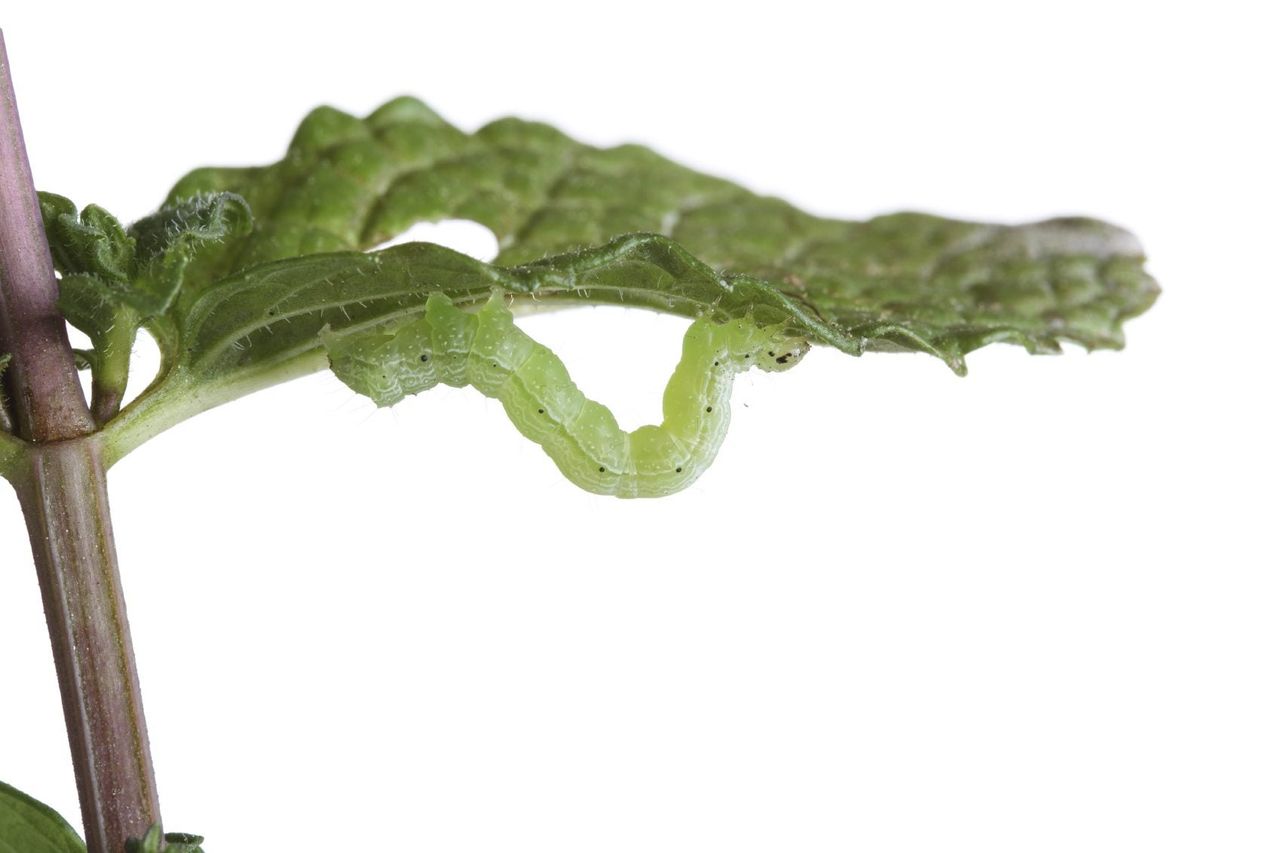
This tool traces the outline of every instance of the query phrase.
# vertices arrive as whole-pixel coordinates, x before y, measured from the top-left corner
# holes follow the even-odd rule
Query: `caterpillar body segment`
[[[497,290],[478,312],[461,311],[442,293],[429,297],[424,315],[391,331],[328,333],[323,336],[333,371],[350,387],[383,407],[442,383],[456,387],[472,385],[487,396],[499,400],[518,431],[541,446],[570,481],[593,493],[626,497],[655,497],[671,494],[691,484],[712,463],[728,428],[733,377],[755,365],[767,370],[782,370],[799,360],[809,346],[801,339],[741,319],[719,324],[705,317],[694,320],[684,338],[681,357],[663,393],[663,422],[624,432],[606,406],[586,398],[573,382],[560,358],[517,328],[501,292]]]

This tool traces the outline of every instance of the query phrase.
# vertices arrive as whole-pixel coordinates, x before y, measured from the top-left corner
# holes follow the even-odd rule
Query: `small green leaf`
[[[113,216],[100,207],[90,205],[78,213],[75,204],[63,196],[41,192],[39,196],[48,241],[56,269],[61,275],[59,286],[59,308],[70,323],[89,337],[93,347],[93,413],[100,423],[114,415],[125,390],[132,347],[144,315],[134,294],[134,283],[137,276],[136,242]]]
[[[159,853],[163,840],[162,828],[157,824],[150,827],[144,837],[140,839],[136,838],[129,839],[125,844],[125,853]]]
[[[0,476],[11,479],[17,465],[22,457],[26,444],[11,434],[14,427],[13,418],[8,406],[8,401],[4,393],[3,376],[11,360],[11,354],[0,354]]]
[[[69,322],[89,336],[94,350],[87,362],[93,369],[93,414],[100,424],[115,416],[127,385],[131,353],[138,330],[147,323],[161,324],[182,287],[188,265],[208,246],[250,231],[253,221],[244,199],[229,193],[204,194],[165,207],[125,230],[113,216],[94,204],[77,213],[74,203],[62,196],[42,192],[41,206],[55,267],[61,273],[59,307]]]
[[[64,197],[41,192],[41,205],[55,267],[62,275],[67,314],[90,328],[81,328],[90,335],[116,323],[100,306],[104,303],[128,307],[143,321],[165,314],[182,286],[187,266],[203,248],[251,231],[252,217],[245,200],[231,193],[202,194],[165,207],[124,229],[115,218],[101,208],[91,204],[77,215],[74,203]]]
[[[203,853],[200,846],[204,840],[203,836],[185,833],[166,833],[164,837],[166,842],[166,853]]]
[[[54,810],[12,787],[0,782],[0,853],[86,853],[85,844],[67,821]]]
[[[203,853],[200,845],[203,841],[203,837],[181,833],[163,833],[159,825],[153,825],[142,839],[130,839],[125,846],[125,853],[162,853],[197,853]]]
[[[135,248],[134,242],[115,217],[99,206],[89,205],[77,214],[75,205],[67,198],[50,193],[40,193],[41,210],[56,269],[63,274],[73,273],[90,275],[121,288],[127,287],[133,276]]]

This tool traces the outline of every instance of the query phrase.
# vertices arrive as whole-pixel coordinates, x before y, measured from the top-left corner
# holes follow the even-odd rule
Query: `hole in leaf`
[[[691,321],[686,318],[639,309],[608,305],[585,308],[569,307],[573,303],[553,303],[549,300],[540,305],[565,310],[544,310],[518,318],[518,325],[535,340],[551,349],[563,362],[572,380],[588,399],[598,402],[609,408],[623,430],[633,430],[643,425],[660,423],[662,419],[662,401],[666,386],[682,352],[682,341]]]
[[[470,220],[451,219],[437,222],[418,222],[397,236],[374,247],[368,251],[375,251],[411,242],[427,242],[445,246],[481,261],[490,262],[498,255],[498,241],[492,230],[481,224]]]

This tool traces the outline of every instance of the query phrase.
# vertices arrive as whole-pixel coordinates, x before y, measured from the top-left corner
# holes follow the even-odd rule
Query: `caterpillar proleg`
[[[712,463],[728,428],[733,377],[753,366],[770,371],[787,369],[809,349],[803,339],[741,319],[719,324],[704,316],[693,321],[684,337],[681,357],[664,391],[662,423],[624,432],[606,406],[588,399],[574,384],[559,357],[517,328],[500,290],[496,291],[477,313],[462,311],[441,293],[430,295],[423,315],[393,330],[324,335],[332,369],[341,381],[383,407],[442,383],[456,387],[472,385],[485,395],[500,401],[520,433],[542,446],[567,478],[589,492],[626,498],[667,496],[690,485]]]

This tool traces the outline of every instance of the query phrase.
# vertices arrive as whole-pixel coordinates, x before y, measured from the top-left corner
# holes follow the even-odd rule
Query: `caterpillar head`
[[[811,347],[804,338],[788,333],[781,325],[761,326],[749,319],[735,319],[724,325],[727,354],[741,369],[753,366],[765,371],[774,372],[788,369],[799,361]]]
[[[755,365],[760,369],[769,372],[778,372],[788,369],[797,363],[810,349],[810,343],[803,338],[791,336],[776,336],[770,345],[757,354]]]

